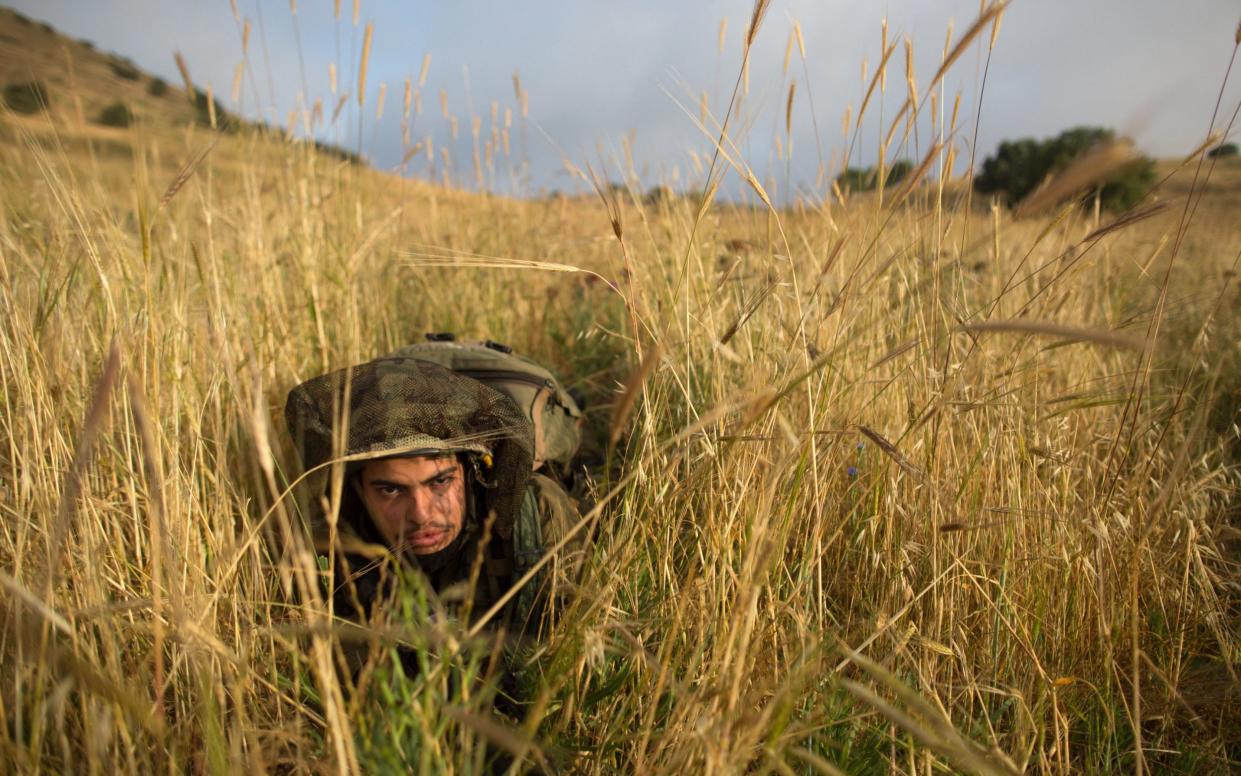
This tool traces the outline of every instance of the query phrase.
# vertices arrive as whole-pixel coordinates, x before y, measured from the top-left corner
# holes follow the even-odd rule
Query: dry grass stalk
[[[216,105],[213,89],[210,83],[207,83],[206,100],[209,121],[209,125],[213,130],[218,128]]]
[[[347,93],[340,95],[334,108],[329,122],[330,126],[335,124],[348,101],[350,95]]]
[[[1015,215],[1024,216],[1042,211],[1096,185],[1103,183],[1138,157],[1130,141],[1105,142],[1078,158],[1020,202],[1014,210]]]
[[[183,57],[179,51],[174,52],[174,59],[179,72],[182,77],[187,96],[192,100],[196,91],[187,66]]]
[[[870,80],[857,114],[857,124],[860,125],[865,114],[870,101],[883,76],[886,71],[886,66],[890,57],[896,49],[896,45],[892,44],[884,49],[879,65]],[[865,68],[862,75],[865,81]]]
[[[1008,0],[1001,0],[989,4],[982,10],[977,18],[948,53],[944,57],[939,68],[930,83],[928,90],[933,91],[952,65],[965,51],[968,47],[985,28],[990,23],[999,19],[1008,4]],[[993,31],[993,41],[998,32],[998,25]]]
[[[764,17],[770,5],[770,0],[756,0],[752,10],[751,19],[746,32],[744,48],[747,56],[753,44]]]
[[[423,150],[424,143],[418,142],[412,146],[403,154],[400,165],[405,165]]]
[[[769,283],[749,302],[745,306],[735,319],[718,339],[719,344],[726,345],[735,336],[737,332],[750,318],[770,295],[774,288],[774,284]]]
[[[536,741],[523,731],[504,724],[489,716],[484,716],[460,707],[449,706],[444,709],[445,715],[454,720],[475,730],[489,741],[512,755],[515,765],[520,763],[527,757],[532,758],[538,767],[549,772],[552,768]]]
[[[662,358],[662,349],[656,344],[648,349],[642,362],[631,374],[627,380],[623,390],[614,405],[609,433],[609,447],[614,447],[626,429],[628,420],[649,378]]]
[[[418,89],[424,88],[431,60],[431,55],[429,52],[424,54],[421,64],[418,77]]]
[[[206,147],[202,151],[186,160],[159,200],[159,208],[163,210],[194,174],[219,141],[218,136]]]
[[[786,101],[785,113],[786,133],[791,136],[791,122],[793,109],[794,99],[796,91],[796,82],[795,80],[790,83]]]
[[[1164,201],[1132,209],[1124,213],[1109,223],[1089,233],[1082,241],[1083,243],[1094,241],[1114,232],[1124,229],[1158,215],[1170,207],[1171,203]]]
[[[81,498],[84,477],[92,459],[96,442],[109,411],[111,398],[117,382],[120,365],[120,357],[117,345],[112,343],[101,374],[95,386],[60,497],[52,530],[52,539],[49,546],[45,596],[49,597],[59,575],[63,558],[64,543],[73,526],[75,513]]]
[[[374,22],[369,22],[365,28],[363,44],[359,67],[358,84],[358,103],[359,107],[363,106],[366,92],[366,80],[372,42],[374,27]],[[355,1],[355,27],[357,23],[357,5]]]
[[[1016,333],[1056,337],[1065,340],[1087,342],[1109,346],[1138,350],[1142,350],[1146,344],[1143,339],[1120,334],[1108,329],[1071,326],[1052,322],[1024,319],[1012,319],[976,322],[961,324],[958,330],[972,333],[992,332]]]
[[[922,469],[910,463],[897,447],[882,435],[866,426],[858,425],[857,430],[874,443],[905,472],[916,479],[922,479],[925,473]]]
[[[921,337],[916,337],[897,346],[885,354],[880,358],[871,364],[870,368],[874,369],[896,358],[905,353],[918,347],[921,341]]]
[[[850,661],[862,667],[870,676],[903,701],[916,716],[916,718],[895,707],[861,684],[846,680],[842,683],[850,693],[862,699],[907,732],[967,772],[989,776],[1014,776],[1021,771],[1002,752],[990,752],[961,734],[940,709],[934,707],[887,669],[856,651],[847,653]]]

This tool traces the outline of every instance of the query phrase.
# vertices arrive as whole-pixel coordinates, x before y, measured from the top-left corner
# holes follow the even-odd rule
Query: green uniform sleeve
[[[551,551],[576,525],[580,518],[577,504],[551,479],[535,473],[531,480],[520,509],[514,533],[514,579],[520,579],[546,555],[551,554],[548,560],[518,594],[515,613],[517,622],[531,624],[544,613],[554,618],[575,583],[584,553],[583,533],[577,534],[558,550]]]

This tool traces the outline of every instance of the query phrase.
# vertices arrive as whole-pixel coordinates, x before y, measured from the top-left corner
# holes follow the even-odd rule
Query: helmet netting
[[[456,373],[437,364],[408,357],[386,357],[316,377],[292,389],[285,407],[286,421],[307,471],[334,461],[353,461],[432,451],[490,452],[493,462],[478,519],[495,510],[496,529],[501,536],[508,537],[530,474],[533,457],[533,426],[510,398],[478,381]]]

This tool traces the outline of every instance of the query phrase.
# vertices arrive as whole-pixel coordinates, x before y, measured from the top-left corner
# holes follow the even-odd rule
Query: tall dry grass
[[[1116,222],[1080,207],[1017,219],[969,200],[941,170],[937,142],[901,189],[824,204],[753,208],[715,201],[713,184],[730,168],[767,200],[767,186],[743,163],[727,114],[703,122],[717,153],[702,197],[644,199],[636,181],[591,199],[509,200],[398,180],[264,137],[134,131],[126,154],[71,140],[65,128],[0,145],[0,362],[3,378],[0,561],[3,613],[0,757],[21,772],[480,772],[499,755],[521,768],[583,772],[1226,772],[1237,764],[1236,401],[1241,381],[1235,272],[1241,241],[1231,217],[1241,170],[1176,177],[1155,195],[1172,206]],[[318,561],[285,488],[297,471],[280,419],[285,391],[304,378],[384,352],[431,329],[492,336],[541,359],[592,398],[592,429],[610,464],[599,473],[593,548],[565,610],[543,642],[524,645],[518,678],[527,703],[524,721],[492,715],[495,646],[444,615],[440,602],[410,579],[398,640],[423,648],[422,674],[376,673],[357,694],[339,686],[327,611],[316,601]],[[905,112],[918,112],[942,80],[943,68],[920,96],[910,77]],[[766,9],[760,2],[746,31],[747,53]],[[985,40],[993,12],[960,39]]]

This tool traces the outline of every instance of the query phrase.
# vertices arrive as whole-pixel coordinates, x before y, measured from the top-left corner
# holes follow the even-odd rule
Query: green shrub
[[[194,105],[197,122],[203,126],[211,126],[210,116],[212,107],[214,108],[217,129],[228,132],[236,132],[240,127],[240,121],[222,106],[218,100],[213,99],[209,100],[207,93],[201,90],[195,90],[194,99]]]
[[[343,148],[337,145],[332,144],[319,140],[314,140],[312,145],[320,152],[330,156],[355,165],[359,165],[364,163],[363,158],[356,153]]]
[[[168,92],[168,84],[161,78],[155,77],[148,83],[147,92],[150,96],[157,97],[162,97]]]
[[[127,127],[133,122],[133,115],[129,108],[122,102],[116,101],[102,109],[97,119],[97,123],[105,126],[122,128]]]
[[[1009,205],[1019,202],[1036,189],[1050,176],[1063,169],[1096,146],[1115,140],[1113,130],[1096,127],[1077,127],[1063,132],[1054,138],[1040,141],[1030,138],[1002,142],[995,155],[984,160],[981,172],[974,178],[974,188],[981,193],[997,195]],[[1124,210],[1137,203],[1146,193],[1154,179],[1154,163],[1142,155],[1119,170],[1100,186],[1086,193],[1085,197],[1098,196],[1103,207],[1112,210]]]
[[[11,110],[17,113],[32,114],[48,108],[49,103],[47,91],[41,82],[34,81],[28,82],[11,83],[5,86],[3,93],[4,104]]]
[[[643,195],[643,201],[650,206],[657,206],[674,201],[677,198],[675,192],[669,187],[665,185],[654,185]]]
[[[1208,151],[1208,157],[1213,158],[1236,158],[1239,154],[1239,150],[1236,143],[1224,143]]]
[[[874,190],[877,186],[879,173],[877,167],[856,168],[849,167],[837,177],[837,184],[841,189],[856,192]],[[885,186],[889,186],[902,180],[909,175],[913,168],[912,162],[906,160],[898,160],[887,167]]]
[[[109,61],[109,66],[115,75],[125,80],[137,80],[141,77],[141,73],[131,62],[121,59],[113,59]]]

